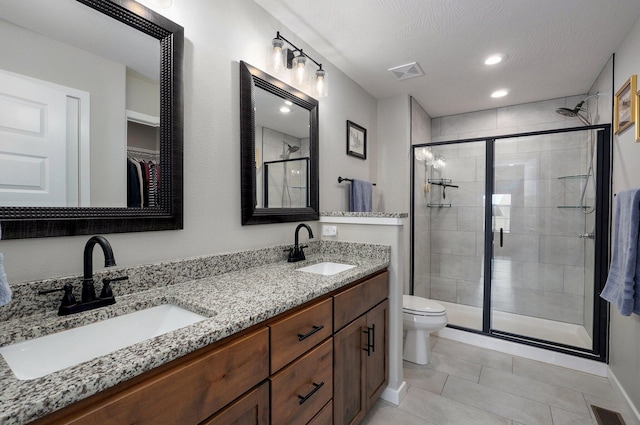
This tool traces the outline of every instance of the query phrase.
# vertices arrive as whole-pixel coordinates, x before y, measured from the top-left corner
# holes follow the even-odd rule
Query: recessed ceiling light
[[[508,90],[504,89],[499,89],[501,90],[494,91],[491,95],[491,97],[496,98],[504,97],[505,96],[509,93]]]
[[[287,100],[285,100],[284,103],[289,106],[292,106],[293,104],[291,101]]]
[[[291,109],[285,106],[283,106],[280,108],[280,112],[284,113],[288,113],[292,110]]]
[[[498,64],[506,60],[507,56],[503,54],[495,54],[490,56],[485,59],[484,64],[489,66]]]

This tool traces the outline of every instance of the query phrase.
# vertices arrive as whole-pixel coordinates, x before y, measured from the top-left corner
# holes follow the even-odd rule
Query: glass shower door
[[[491,201],[492,213],[493,251],[490,289],[491,313],[490,322],[491,332],[536,341],[548,341],[564,346],[592,349],[592,330],[593,292],[593,272],[585,268],[585,253],[592,253],[595,209],[594,165],[595,130],[582,130],[573,132],[542,134],[500,139],[494,141],[493,191]]]
[[[476,141],[414,147],[414,200],[413,277],[413,294],[441,302],[446,309],[450,325],[482,331],[483,327],[484,280],[484,242],[486,141]]]

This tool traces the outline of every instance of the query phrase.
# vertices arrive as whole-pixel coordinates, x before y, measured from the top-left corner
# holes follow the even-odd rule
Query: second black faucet
[[[295,243],[294,247],[289,250],[288,262],[295,262],[302,261],[306,259],[303,249],[307,247],[306,245],[299,245],[299,232],[301,228],[305,228],[308,231],[309,239],[313,239],[313,233],[311,228],[307,224],[301,223],[296,227],[295,234]]]

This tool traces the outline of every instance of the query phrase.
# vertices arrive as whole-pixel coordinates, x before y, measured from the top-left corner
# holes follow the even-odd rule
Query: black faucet
[[[84,303],[94,301],[96,297],[93,278],[93,248],[97,243],[102,248],[105,259],[105,267],[116,266],[115,260],[111,246],[107,239],[102,236],[92,236],[87,242],[84,249],[84,275],[82,291],[82,302]]]
[[[103,279],[103,287],[100,296],[96,298],[93,276],[93,248],[97,243],[102,248],[105,259],[105,267],[110,267],[116,265],[112,249],[107,239],[102,236],[93,236],[87,242],[84,249],[84,277],[82,287],[82,291],[81,302],[77,302],[72,292],[73,288],[72,284],[67,284],[62,288],[39,291],[39,294],[45,294],[58,291],[64,291],[65,293],[58,311],[58,315],[66,315],[89,310],[104,306],[110,305],[116,303],[110,286],[110,282],[125,280],[129,277],[125,276],[114,278],[107,278]]]
[[[311,228],[307,224],[301,223],[296,227],[295,234],[295,243],[294,247],[289,250],[288,262],[295,262],[302,261],[306,259],[303,249],[307,247],[306,245],[299,245],[299,232],[301,228],[305,228],[308,231],[309,237],[311,240],[314,236]]]

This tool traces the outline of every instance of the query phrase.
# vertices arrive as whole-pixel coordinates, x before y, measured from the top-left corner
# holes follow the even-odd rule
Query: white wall
[[[615,307],[611,307],[610,340],[610,366],[611,370],[626,392],[629,398],[636,408],[640,408],[640,381],[639,377],[640,353],[640,315],[634,315],[627,317],[621,316]],[[622,190],[640,187],[640,173],[637,168],[640,161],[640,143],[635,143],[634,125],[624,132],[613,137],[613,194]],[[640,74],[640,19],[632,29],[615,54],[614,81],[614,90],[617,91],[632,74]]]
[[[193,0],[188,2],[174,2],[172,7],[158,12],[185,27],[184,90],[185,103],[184,142],[184,230],[106,235],[113,247],[118,266],[141,264],[213,253],[227,252],[293,242],[295,223],[251,226],[242,226],[240,220],[240,169],[239,104],[239,61],[243,60],[257,67],[265,69],[267,47],[277,30],[322,63],[330,78],[329,96],[320,100],[320,207],[325,210],[345,210],[345,184],[337,185],[338,174],[375,179],[377,156],[377,104],[375,99],[297,38],[294,34],[251,0]],[[10,282],[82,273],[82,249],[89,236],[0,241],[0,250],[5,256],[4,266]],[[368,129],[368,160],[364,161],[346,156],[346,122],[349,118]],[[318,222],[310,224],[319,235]]]
[[[410,109],[410,98],[406,95],[400,95],[394,97],[378,100],[378,129],[379,145],[378,180],[375,195],[378,201],[377,211],[386,212],[409,212],[410,208],[410,131],[411,120]]]

